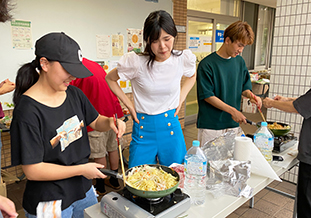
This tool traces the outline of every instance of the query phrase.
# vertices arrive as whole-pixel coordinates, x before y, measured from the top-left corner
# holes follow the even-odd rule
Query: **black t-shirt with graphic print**
[[[87,98],[79,88],[69,86],[66,92],[67,96],[63,104],[58,107],[48,107],[27,96],[23,95],[20,100],[19,104],[15,107],[10,131],[11,135],[11,145],[12,165],[15,166],[20,164],[25,165],[40,163],[41,162],[52,163],[60,165],[69,166],[87,163],[90,153],[90,149],[86,127],[97,118],[98,114]],[[58,200],[62,199],[62,211],[74,202],[85,197],[85,193],[91,188],[91,181],[82,176],[76,176],[71,178],[54,181],[34,181],[28,180],[25,189],[23,201],[23,207],[29,214],[36,214],[36,208],[39,202]]]
[[[304,118],[299,138],[298,154],[297,158],[302,162],[311,165],[311,113],[311,89],[309,89],[305,94],[296,99],[293,103],[293,104],[295,108],[298,112]]]

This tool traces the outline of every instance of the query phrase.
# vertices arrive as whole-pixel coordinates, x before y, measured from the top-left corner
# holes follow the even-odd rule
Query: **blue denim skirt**
[[[173,163],[178,163],[182,164],[184,161],[184,157],[186,153],[186,146],[183,134],[180,123],[178,119],[178,116],[174,117],[175,109],[156,115],[149,115],[141,113],[137,113],[137,117],[139,121],[138,125],[134,120],[132,135],[132,140],[130,144],[129,154],[129,168],[139,165],[146,164],[156,164],[158,163],[162,165],[168,166]]]

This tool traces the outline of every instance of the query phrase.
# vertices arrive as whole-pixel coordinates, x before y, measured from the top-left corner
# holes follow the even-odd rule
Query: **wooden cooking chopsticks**
[[[266,119],[265,119],[261,109],[257,104],[257,107],[262,118],[265,123],[266,121]],[[257,103],[257,100],[254,94],[252,92],[251,94],[252,96],[255,100]]]
[[[120,158],[121,162],[121,166],[123,178],[123,183],[125,188],[125,173],[123,159],[121,145],[120,145],[118,136],[116,136],[117,143],[118,145]],[[113,114],[113,116],[114,122],[116,127],[118,128],[117,123],[117,114]]]

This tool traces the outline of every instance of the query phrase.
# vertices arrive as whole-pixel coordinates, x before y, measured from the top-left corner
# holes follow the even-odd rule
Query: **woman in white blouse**
[[[145,44],[145,51],[141,54],[137,54],[133,52],[128,53],[121,57],[116,68],[111,71],[106,77],[106,80],[112,90],[121,100],[129,110],[134,121],[132,136],[132,140],[130,146],[129,167],[145,164],[155,164],[158,162],[162,165],[168,166],[173,163],[183,163],[186,152],[186,147],[181,127],[177,115],[189,91],[195,83],[196,59],[195,55],[189,50],[180,51],[172,50],[177,32],[173,18],[165,11],[161,10],[150,13],[146,19],[144,24],[143,37]],[[134,106],[117,83],[119,79],[122,81],[130,80],[134,99]],[[182,76],[187,77],[181,88],[181,81]]]

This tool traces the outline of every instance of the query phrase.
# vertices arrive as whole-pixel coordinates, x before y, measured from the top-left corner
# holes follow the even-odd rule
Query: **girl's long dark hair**
[[[146,19],[144,25],[143,33],[143,37],[145,44],[145,49],[143,54],[149,56],[148,66],[152,66],[155,59],[155,55],[152,51],[151,47],[151,43],[159,39],[161,33],[161,29],[162,29],[169,34],[175,38],[177,37],[177,30],[174,21],[168,12],[167,12],[163,10],[158,10],[160,11],[155,11],[149,14],[149,15]],[[172,54],[174,55],[173,51],[172,49]]]
[[[5,22],[13,18],[12,17],[10,14],[10,12],[14,6],[15,5],[10,4],[9,1],[10,0],[1,0],[0,3],[0,22]]]
[[[25,64],[18,70],[15,82],[16,87],[13,96],[13,102],[16,106],[17,105],[20,99],[21,95],[25,92],[33,85],[37,82],[39,78],[39,74],[36,70],[37,67],[39,71],[40,70],[42,69],[39,63],[40,58],[37,57],[33,62]]]

